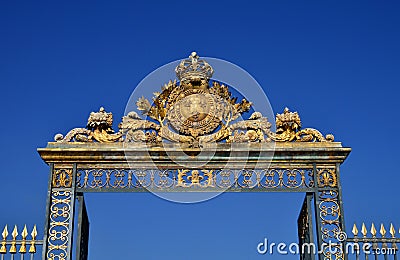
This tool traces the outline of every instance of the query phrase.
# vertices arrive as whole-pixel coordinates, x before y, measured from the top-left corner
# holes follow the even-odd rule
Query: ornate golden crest
[[[167,113],[167,117],[173,128],[181,133],[193,136],[195,137],[209,133],[216,129],[222,123],[223,106],[214,96],[207,93],[198,93],[194,92],[175,103]]]
[[[255,112],[246,120],[238,120],[243,113],[250,110],[252,103],[243,98],[239,103],[236,97],[232,97],[227,86],[215,81],[210,82],[214,69],[205,61],[200,59],[194,51],[188,59],[184,60],[176,67],[175,71],[179,81],[170,81],[162,87],[161,92],[155,92],[151,102],[144,97],[139,98],[136,104],[138,109],[147,118],[143,119],[134,111],[123,117],[119,127],[119,132],[115,133],[112,128],[112,114],[105,112],[103,108],[97,113],[92,112],[89,118],[87,128],[78,128],[71,130],[65,138],[59,134],[55,136],[56,141],[64,142],[75,141],[85,142],[95,140],[99,142],[114,142],[118,141],[131,142],[159,143],[165,140],[187,144],[194,147],[207,143],[224,141],[228,143],[253,142],[265,142],[276,141],[280,142],[301,141],[333,141],[333,135],[327,135],[326,139],[319,131],[310,128],[302,129],[299,115],[295,112],[291,112],[286,108],[282,114],[277,114],[276,119],[277,132],[271,131],[271,123],[260,112]]]

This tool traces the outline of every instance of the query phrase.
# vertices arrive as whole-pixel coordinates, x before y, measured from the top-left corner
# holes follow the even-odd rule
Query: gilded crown
[[[212,76],[214,71],[212,67],[204,60],[200,60],[199,57],[196,52],[192,52],[188,59],[182,60],[180,64],[176,67],[175,71],[177,76],[181,82],[185,81],[209,80]]]

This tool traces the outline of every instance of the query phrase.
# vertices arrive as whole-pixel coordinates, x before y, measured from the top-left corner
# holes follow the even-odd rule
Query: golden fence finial
[[[372,223],[371,228],[371,230],[370,231],[374,238],[376,235],[377,231],[375,227],[374,223]]]
[[[21,246],[19,250],[19,253],[23,254],[26,253],[26,238],[28,234],[26,225],[24,225],[24,228],[21,234],[22,238]]]
[[[392,238],[396,238],[395,237],[396,232],[394,227],[392,223],[391,222],[389,233],[390,231],[390,233],[392,237]]]
[[[2,231],[3,240],[6,240],[9,233],[8,234],[7,224],[4,228],[3,233]]]
[[[358,235],[358,230],[356,226],[356,224],[354,224],[352,230],[353,235],[356,236]]]
[[[35,241],[37,234],[36,225],[34,225],[34,227],[31,233],[32,241],[31,239],[31,244],[29,249],[29,253],[36,253],[36,251]]]
[[[5,254],[7,252],[6,245],[6,240],[8,235],[7,224],[4,228],[3,233],[2,231],[2,236],[3,240],[1,244],[0,253],[1,254]]]
[[[9,253],[13,254],[17,252],[16,245],[16,238],[18,234],[17,227],[15,224],[13,231],[11,235],[12,235],[12,241],[11,246],[9,252]]]
[[[362,233],[365,238],[367,234],[367,230],[365,224],[365,223],[362,224],[361,233]]]
[[[386,231],[385,226],[384,228],[383,222],[380,227],[380,235],[381,233],[382,237],[385,237]]]

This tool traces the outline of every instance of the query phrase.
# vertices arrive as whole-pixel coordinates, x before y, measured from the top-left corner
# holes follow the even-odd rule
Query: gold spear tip
[[[25,223],[23,230],[21,234],[23,240],[25,240],[28,234],[26,225]]]
[[[6,240],[7,237],[9,233],[8,234],[8,229],[6,224],[2,233],[3,240]]]
[[[36,225],[35,224],[31,233],[32,239],[30,243],[31,243],[29,250],[29,253],[36,253],[35,239],[37,235]]]
[[[18,234],[17,227],[15,224],[12,234],[12,238],[15,240]]]
[[[376,230],[374,223],[372,223],[371,228],[371,230],[370,231],[373,236],[376,236],[377,231]]]
[[[390,231],[390,233],[393,239],[395,237],[396,231],[392,223],[391,222],[389,233]]]
[[[367,236],[367,230],[365,224],[365,223],[362,224],[361,232],[365,238],[366,234]]]
[[[358,235],[358,230],[356,224],[354,224],[352,230],[353,235],[356,236]]]
[[[35,224],[31,233],[32,239],[32,240],[36,240],[35,239],[37,235],[37,231],[36,226]]]
[[[383,236],[381,237],[385,237],[386,231],[384,226],[382,222],[380,228],[380,234]]]
[[[19,250],[19,253],[24,254],[26,253],[26,238],[28,234],[26,225],[25,223],[23,230],[21,234],[22,238],[22,242]]]

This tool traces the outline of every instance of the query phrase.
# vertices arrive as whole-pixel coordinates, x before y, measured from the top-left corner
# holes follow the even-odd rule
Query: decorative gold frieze
[[[306,169],[298,168],[272,168],[268,169],[257,169],[251,170],[244,169],[240,170],[228,169],[182,169],[170,170],[148,169],[96,169],[78,170],[77,175],[77,189],[92,189],[96,190],[105,189],[138,189],[161,190],[178,188],[197,189],[206,191],[214,189],[240,188],[249,189],[253,188],[262,189],[311,189],[315,186],[313,179],[313,170],[310,168]]]
[[[206,187],[215,187],[215,177],[213,174],[213,170],[187,170],[183,169],[185,170],[178,170],[178,181],[176,185],[176,187],[187,187],[196,186],[205,188]],[[184,177],[186,177],[186,181],[185,179]]]
[[[337,185],[337,178],[336,174],[335,169],[325,168],[321,168],[323,169],[317,169],[318,186],[321,187],[336,187]]]
[[[62,188],[60,187],[68,188],[72,186],[72,181],[73,183],[72,176],[72,169],[55,169],[53,173],[52,184],[53,188]]]

